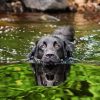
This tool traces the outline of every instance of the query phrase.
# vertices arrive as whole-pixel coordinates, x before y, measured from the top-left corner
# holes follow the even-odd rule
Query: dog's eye
[[[54,47],[56,48],[60,48],[60,45],[56,42],[54,42]]]
[[[44,42],[42,46],[41,44],[41,49],[45,49],[47,46],[48,45]]]
[[[46,47],[46,45],[44,44],[40,47],[43,49],[47,48]]]
[[[60,45],[56,44],[55,43],[55,48],[60,48]]]

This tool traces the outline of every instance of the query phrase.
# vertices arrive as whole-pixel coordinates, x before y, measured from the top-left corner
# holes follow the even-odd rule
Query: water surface
[[[52,15],[60,19],[60,21],[58,22],[46,21],[46,22],[39,19],[39,16],[41,16],[41,14],[32,14],[20,15],[17,19],[14,15],[12,16],[7,16],[4,18],[10,18],[10,22],[6,20],[1,20],[0,31],[0,62],[3,63],[19,62],[24,60],[28,58],[27,57],[28,54],[31,50],[34,45],[34,42],[44,35],[50,34],[59,26],[70,25],[74,26],[76,33],[75,31],[76,43],[75,58],[77,59],[93,61],[95,63],[99,63],[100,56],[100,50],[99,45],[100,47],[100,40],[99,42],[100,36],[100,24],[99,20],[97,21],[91,19],[91,17],[89,18],[86,17],[82,14],[76,13],[78,14],[68,13],[64,13],[60,14],[54,14]],[[15,20],[16,21],[12,21],[11,19]]]
[[[13,15],[1,15],[0,18],[0,65],[0,100],[99,100],[100,98],[100,20],[98,20],[98,18],[93,19],[92,16],[86,16],[83,14],[78,14],[80,13],[75,14],[71,13],[53,14],[52,15],[60,19],[61,20],[57,22],[51,21],[45,21],[41,20],[39,16],[40,16],[44,13],[32,14],[33,13],[29,14],[25,14],[17,16]],[[74,64],[72,64],[71,70],[67,80],[62,84],[58,86],[52,87],[48,87],[36,86],[36,84],[34,76],[30,67],[30,66],[26,60],[27,60],[27,56],[31,50],[37,40],[42,36],[50,34],[59,26],[63,26],[64,25],[70,25],[74,26],[75,30],[75,51],[73,54],[74,60]],[[19,64],[15,64],[17,63],[21,63]]]

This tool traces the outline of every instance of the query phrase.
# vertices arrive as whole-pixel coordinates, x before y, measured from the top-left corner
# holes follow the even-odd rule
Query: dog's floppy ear
[[[72,42],[76,39],[74,38],[75,34],[75,29],[71,26],[70,25],[66,27],[66,34],[64,35],[66,35],[68,40],[71,42]]]
[[[65,39],[71,41],[69,42],[73,42],[75,39],[74,40],[75,31],[73,27],[69,25],[67,26],[58,27],[53,33],[55,35],[62,35]]]
[[[32,60],[35,54],[37,46],[38,41],[36,41],[35,45],[32,49],[28,56],[28,59],[31,60]]]
[[[32,49],[32,50],[29,54],[28,56],[29,60],[33,59],[36,49],[36,47],[35,45]]]
[[[73,44],[70,42],[65,42],[64,40],[64,46],[65,50],[64,48],[65,52],[65,56],[68,57],[72,57],[72,53],[74,50],[74,44]]]

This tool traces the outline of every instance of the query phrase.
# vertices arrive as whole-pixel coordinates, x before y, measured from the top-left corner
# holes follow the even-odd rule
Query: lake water
[[[77,13],[75,14],[71,13],[51,14],[54,16],[60,19],[60,21],[56,22],[51,20],[49,21],[45,21],[41,20],[40,16],[44,14],[42,13],[33,14],[31,13],[27,13],[29,14],[18,15],[20,16],[10,15],[1,15],[0,18],[0,100],[99,100],[100,98],[100,21],[99,16],[95,17],[91,16],[87,16],[83,14]],[[69,78],[67,79],[65,83],[60,85],[61,86],[50,87],[46,87],[36,86],[34,78],[34,76],[30,67],[28,66],[30,66],[26,60],[27,60],[27,56],[31,50],[34,45],[36,40],[37,40],[42,36],[50,34],[59,26],[64,26],[66,25],[70,25],[74,26],[75,30],[75,51],[73,54],[74,58],[74,63],[72,66]]]
[[[51,34],[53,30],[57,28],[59,26],[69,25],[73,25],[75,29],[76,44],[75,57],[78,61],[88,60],[90,62],[99,63],[100,56],[100,50],[99,45],[100,47],[100,40],[99,42],[100,36],[100,20],[95,21],[95,18],[94,20],[90,17],[86,17],[85,15],[81,14],[77,13],[79,14],[61,13],[63,14],[53,14],[53,16],[55,16],[61,20],[59,22],[47,21],[44,22],[44,21],[36,19],[38,17],[42,15],[40,14],[32,14],[20,15],[17,19],[19,20],[14,22],[14,17],[15,19],[17,18],[13,15],[14,16],[2,16],[6,19],[9,18],[13,20],[11,22],[7,21],[6,22],[1,20],[0,25],[0,63],[14,63],[23,61],[28,58],[27,57],[28,54],[31,50],[34,45],[34,42],[44,35]],[[27,17],[24,17],[25,16]]]

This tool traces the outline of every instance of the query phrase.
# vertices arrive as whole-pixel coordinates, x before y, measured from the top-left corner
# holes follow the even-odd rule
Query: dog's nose
[[[54,56],[54,54],[45,54],[47,55],[45,56],[50,58]]]

